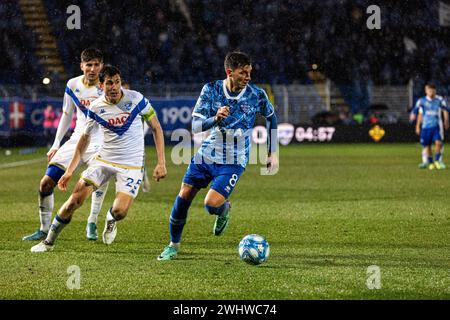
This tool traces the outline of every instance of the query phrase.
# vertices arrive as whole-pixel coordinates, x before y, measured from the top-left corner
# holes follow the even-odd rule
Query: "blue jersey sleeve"
[[[413,114],[417,116],[421,107],[422,101],[422,100],[423,99],[419,98],[416,103],[414,107],[411,112],[411,114]]]
[[[270,101],[269,100],[267,95],[264,90],[260,90],[262,91],[259,94],[259,103],[260,111],[259,109],[260,114],[266,118],[267,118],[273,115],[274,113],[274,108]]]
[[[209,84],[207,84],[203,86],[201,93],[198,99],[194,108],[192,116],[194,117],[198,117],[202,119],[207,119],[215,115],[214,113],[213,115],[213,97],[212,86]]]
[[[440,106],[441,108],[448,112],[450,112],[450,110],[446,101],[444,98],[442,98]]]

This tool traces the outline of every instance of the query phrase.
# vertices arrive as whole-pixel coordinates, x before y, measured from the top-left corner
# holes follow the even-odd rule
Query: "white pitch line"
[[[48,160],[44,157],[41,158],[28,160],[14,162],[0,165],[0,169],[4,169],[17,167],[40,162]]]

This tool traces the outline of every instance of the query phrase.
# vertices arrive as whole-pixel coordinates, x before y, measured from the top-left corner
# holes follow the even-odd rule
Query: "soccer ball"
[[[241,259],[247,263],[254,265],[258,265],[268,260],[270,249],[269,244],[265,238],[259,235],[255,234],[251,234],[246,236],[240,241],[238,249],[239,253]]]

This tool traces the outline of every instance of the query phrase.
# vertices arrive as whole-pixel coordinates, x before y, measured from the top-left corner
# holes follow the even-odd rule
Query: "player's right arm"
[[[220,122],[224,119],[229,115],[230,111],[228,106],[223,106],[218,109],[216,113],[214,113],[213,108],[213,98],[211,85],[207,84],[202,88],[201,93],[194,108],[192,116],[193,117],[192,124],[192,133],[198,133],[206,131],[210,129],[216,125],[220,125]]]
[[[49,163],[59,148],[61,143],[69,128],[72,120],[73,113],[75,109],[75,105],[72,100],[70,96],[65,92],[63,100],[62,115],[59,123],[54,141],[52,146],[47,154]]]
[[[416,134],[419,135],[420,135],[421,130],[421,126],[423,118],[423,109],[421,108],[419,108],[418,117],[417,115],[416,130]]]
[[[67,186],[71,178],[74,171],[77,167],[79,162],[90,143],[90,134],[94,128],[99,124],[92,118],[94,117],[89,116],[89,113],[94,111],[89,110],[89,111],[84,132],[81,136],[76,146],[74,154],[69,165],[66,170],[64,174],[60,179],[58,183],[58,188],[63,191],[67,191]]]
[[[419,110],[421,103],[420,98],[416,103],[416,105],[411,109],[410,116],[409,118],[410,122],[414,122],[417,118]]]
[[[82,156],[86,150],[88,146],[90,141],[90,136],[86,133],[82,134],[76,146],[74,154],[70,163],[64,174],[60,179],[58,183],[58,188],[63,191],[67,191],[67,186],[71,178],[74,171],[77,167],[79,162],[80,161]]]

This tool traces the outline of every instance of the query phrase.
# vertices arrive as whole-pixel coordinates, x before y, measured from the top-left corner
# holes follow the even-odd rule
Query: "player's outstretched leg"
[[[91,204],[91,209],[90,214],[87,220],[86,232],[86,236],[88,240],[92,240],[94,241],[98,239],[97,226],[97,218],[102,206],[102,204],[106,195],[109,183],[108,182],[98,188],[92,195]]]
[[[173,205],[169,221],[170,241],[169,245],[165,247],[161,254],[157,258],[158,261],[172,260],[176,258],[180,245],[183,229],[186,222],[189,208],[198,190],[188,185],[183,184],[179,194],[176,198]]]
[[[229,224],[231,203],[222,195],[216,191],[212,189],[210,189],[205,199],[205,208],[207,212],[213,215],[216,215],[216,218],[213,229],[213,235],[219,236],[223,234]]]
[[[109,245],[113,243],[117,234],[117,222],[125,218],[130,207],[133,201],[133,197],[130,195],[124,193],[118,192],[115,199],[112,207],[108,212],[105,221],[105,225],[104,230],[102,235],[103,243]]]
[[[35,253],[52,251],[54,246],[55,241],[61,232],[70,222],[72,218],[73,213],[81,206],[87,197],[91,194],[93,190],[92,186],[88,185],[82,180],[80,180],[75,187],[73,192],[69,199],[65,202],[56,215],[51,225],[47,236],[45,240],[36,245],[31,248],[31,252],[35,252]]]
[[[53,192],[57,182],[64,173],[64,170],[54,165],[50,165],[47,169],[46,173],[40,182],[39,191],[39,196],[38,200],[39,204],[40,228],[31,234],[23,237],[22,240],[27,241],[39,241],[45,239],[49,231],[50,226],[51,222],[52,213],[54,209],[54,196]]]
[[[440,141],[436,141],[435,146],[435,160],[434,164],[437,170],[438,169],[446,169],[446,165],[445,164],[442,160],[442,152],[441,154],[442,148],[442,142]]]

